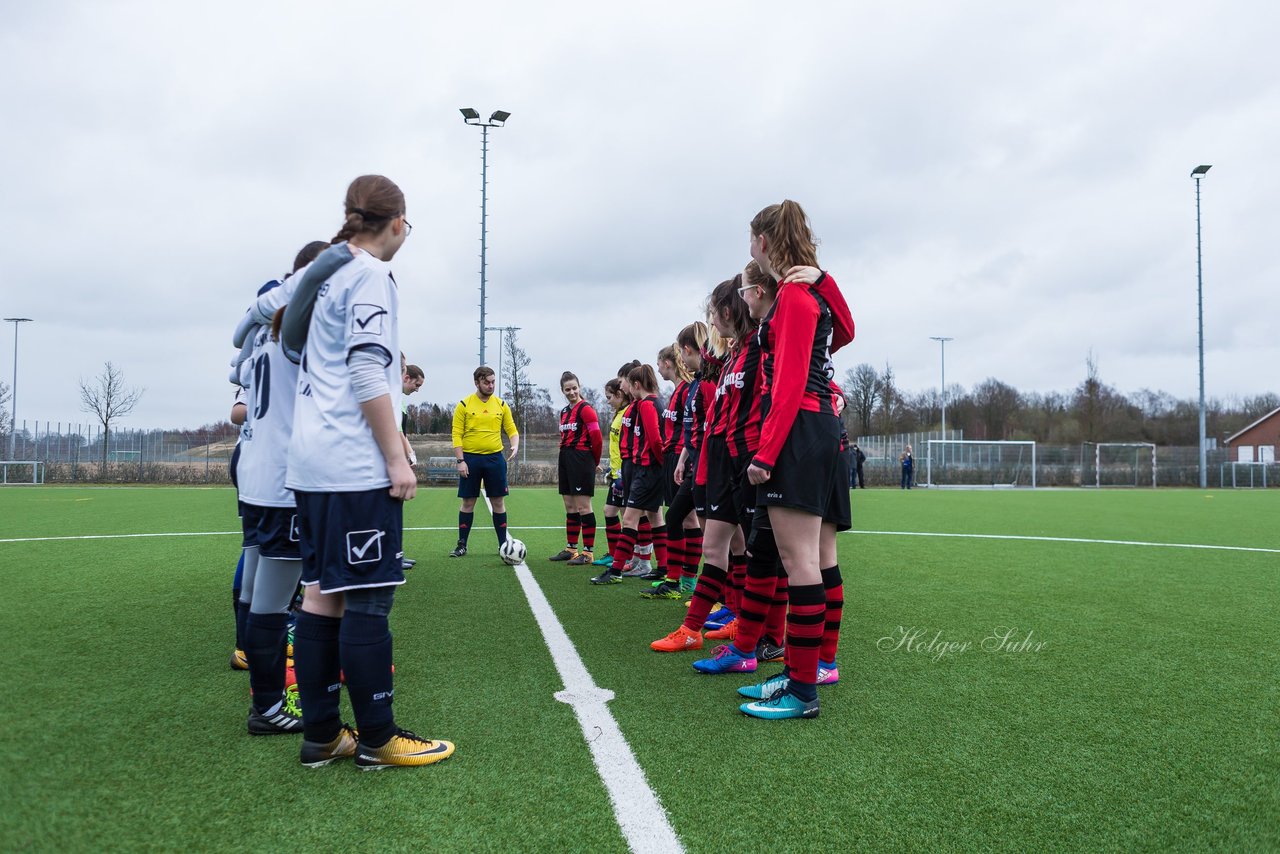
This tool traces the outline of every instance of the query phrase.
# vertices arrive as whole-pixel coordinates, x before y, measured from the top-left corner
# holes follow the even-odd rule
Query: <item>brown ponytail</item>
[[[364,175],[355,179],[348,188],[344,205],[345,215],[344,223],[332,242],[348,241],[359,234],[380,232],[392,219],[405,214],[405,197],[399,187],[389,179],[380,175]]]
[[[807,216],[797,202],[785,200],[780,204],[770,205],[759,212],[751,222],[752,234],[766,239],[769,264],[778,275],[784,275],[793,266],[805,266],[818,267],[816,244]]]

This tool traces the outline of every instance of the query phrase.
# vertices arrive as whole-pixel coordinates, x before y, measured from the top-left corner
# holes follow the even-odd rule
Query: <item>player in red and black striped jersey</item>
[[[683,395],[679,386],[673,398],[680,397],[680,407],[670,404],[668,408],[679,412],[678,455],[672,471],[672,478],[676,491],[668,505],[666,519],[668,530],[668,570],[665,578],[640,595],[652,599],[679,599],[685,593],[692,593],[703,546],[702,533],[694,497],[693,467],[702,441],[707,409],[714,397],[714,382],[704,382],[701,352],[707,341],[707,326],[700,321],[683,328],[677,337],[674,353],[677,374],[684,382]]]
[[[655,651],[670,652],[701,649],[703,642],[701,631],[713,606],[724,596],[726,606],[735,613],[740,606],[741,577],[745,575],[745,538],[740,523],[746,516],[745,505],[755,506],[741,487],[746,482],[741,476],[747,461],[745,457],[735,460],[728,446],[737,439],[731,432],[731,413],[752,410],[749,398],[755,391],[755,373],[749,378],[743,367],[755,324],[738,292],[741,275],[717,285],[708,303],[711,323],[721,335],[735,341],[720,371],[715,401],[700,451],[696,477],[706,488],[704,562],[685,620],[677,630],[650,645]]]
[[[641,365],[630,370],[626,379],[635,402],[629,411],[630,433],[629,450],[631,475],[626,494],[626,504],[622,516],[622,529],[611,567],[591,582],[598,584],[614,583],[621,580],[624,564],[633,556],[640,518],[648,518],[652,530],[654,553],[660,571],[665,573],[666,551],[666,531],[661,510],[663,494],[663,454],[657,402],[658,383],[656,374],[650,365]]]
[[[853,322],[837,286],[825,273],[814,283],[789,278],[799,268],[817,268],[816,248],[807,219],[799,205],[789,200],[763,209],[751,222],[751,255],[763,272],[780,281],[759,331],[764,376],[760,444],[746,475],[757,486],[760,506],[767,509],[769,539],[781,556],[790,582],[784,673],[741,692],[755,700],[739,707],[747,715],[768,719],[817,717],[820,658],[831,602],[844,598],[837,565],[823,568],[822,530],[837,466],[840,426],[830,397],[831,351],[853,337]],[[766,550],[759,524],[753,534],[752,550]],[[768,296],[768,285],[759,288]]]
[[[692,375],[679,361],[674,343],[659,351],[656,364],[659,377],[674,384],[675,388],[660,411],[659,425],[663,455],[663,504],[669,509],[679,489],[675,474],[684,444],[682,424],[684,408]],[[672,520],[667,512],[666,567],[676,573],[677,579],[684,560],[684,528],[679,520]],[[654,599],[654,592],[666,579],[667,573],[654,570],[646,577],[655,585],[640,595]],[[664,588],[662,598],[679,598],[678,590],[673,594]]]
[[[592,564],[596,527],[596,520],[590,501],[594,493],[595,475],[601,456],[603,442],[596,412],[582,397],[579,380],[572,372],[565,371],[561,378],[561,390],[568,404],[561,410],[559,424],[560,440],[558,466],[559,491],[564,503],[566,514],[566,547],[549,559],[553,561],[567,561],[569,565],[578,566]],[[582,538],[583,548],[578,550],[579,534]]]

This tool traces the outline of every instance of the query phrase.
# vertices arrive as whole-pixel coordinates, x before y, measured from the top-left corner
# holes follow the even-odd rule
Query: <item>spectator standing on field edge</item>
[[[854,465],[850,488],[861,488],[865,489],[865,483],[863,469],[863,465],[866,459],[866,454],[860,448],[855,441],[852,446],[853,458]]]
[[[901,469],[902,473],[901,478],[901,489],[911,489],[913,485],[914,463],[911,444],[907,444],[903,452],[900,456]]]

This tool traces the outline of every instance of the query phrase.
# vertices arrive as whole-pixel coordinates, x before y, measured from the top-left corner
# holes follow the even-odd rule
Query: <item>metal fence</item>
[[[103,442],[100,424],[22,421],[17,432],[13,459],[42,463],[45,483],[103,482],[124,483],[230,484],[228,467],[235,445],[236,431],[229,426],[215,431],[174,431],[134,428],[112,429],[106,444],[106,461],[103,467]],[[901,478],[899,455],[909,442],[914,448],[917,478],[923,483],[928,439],[943,439],[939,431],[880,436],[859,436],[857,442],[867,457],[863,469],[867,486],[898,486]],[[1039,486],[1077,486],[1094,484],[1092,450],[1078,445],[1036,445],[1036,481]],[[519,456],[509,467],[509,480],[516,485],[554,484],[557,476],[558,434],[532,434],[523,436]],[[1252,467],[1246,472],[1231,466],[1230,449],[1208,451],[1208,483],[1216,488],[1237,486],[1280,487],[1280,464]],[[1200,478],[1197,448],[1165,446],[1156,448],[1158,486],[1197,486]],[[432,457],[452,457],[452,443],[449,434],[412,434],[408,437],[417,454],[419,481],[431,481],[428,462]],[[0,454],[8,454],[10,436],[0,436]],[[963,431],[946,431],[947,440],[963,439]]]

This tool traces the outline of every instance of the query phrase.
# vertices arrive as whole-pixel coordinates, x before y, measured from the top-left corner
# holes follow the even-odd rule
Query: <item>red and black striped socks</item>
[[[589,551],[594,551],[597,522],[594,512],[590,512],[580,514],[580,520],[581,536],[584,550]]]
[[[567,548],[572,550],[576,549],[581,530],[581,518],[579,513],[566,513],[566,536]]]
[[[727,576],[724,569],[708,563],[704,564],[702,573],[699,577],[683,625],[690,632],[700,632],[711,610],[720,599]]]
[[[826,597],[825,622],[819,657],[821,662],[832,665],[835,661],[838,646],[843,605],[843,584],[840,566],[835,566],[820,570]]]
[[[786,626],[785,659],[791,681],[791,691],[803,700],[810,700],[815,697],[820,651],[825,627],[826,611],[826,594],[822,584],[790,585],[789,594],[790,603]]]

